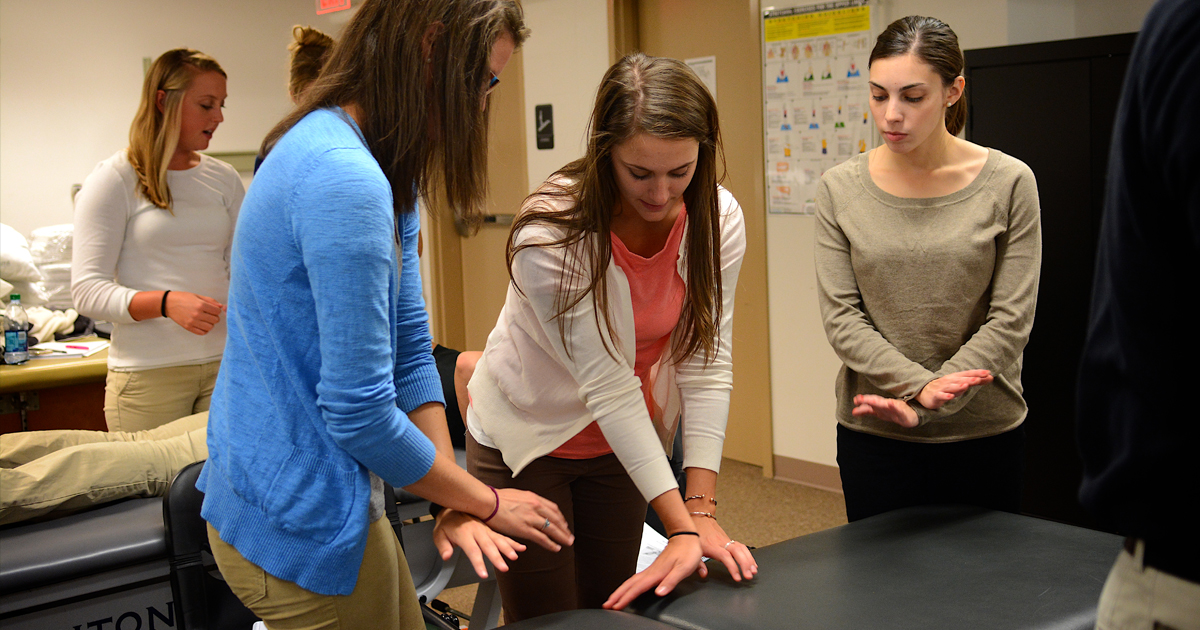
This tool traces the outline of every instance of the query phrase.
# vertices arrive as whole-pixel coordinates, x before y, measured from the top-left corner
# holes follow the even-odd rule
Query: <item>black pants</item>
[[[850,522],[904,507],[933,504],[964,504],[1017,513],[1020,508],[1023,469],[1024,429],[1020,427],[996,436],[948,443],[918,443],[876,436],[848,429],[839,424],[837,428],[838,459],[848,518]]]

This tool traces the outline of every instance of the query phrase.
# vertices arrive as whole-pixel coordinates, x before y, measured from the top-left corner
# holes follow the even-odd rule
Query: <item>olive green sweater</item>
[[[886,193],[871,180],[865,153],[824,173],[817,195],[816,264],[820,307],[827,337],[843,364],[836,383],[838,421],[849,428],[877,435],[919,442],[946,442],[996,435],[1020,425],[1027,412],[1020,379],[1023,350],[1033,323],[1041,253],[1038,193],[1033,173],[1023,162],[992,149],[983,169],[970,185],[950,195],[931,198],[902,198]],[[933,412],[910,400],[922,422],[909,430],[872,416],[854,417],[852,399],[860,393],[911,399],[931,380],[955,371],[989,369],[996,379],[991,384],[973,388]]]

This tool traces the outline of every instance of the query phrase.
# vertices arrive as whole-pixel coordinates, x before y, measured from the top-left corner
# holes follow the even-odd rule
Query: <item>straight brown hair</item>
[[[429,196],[438,182],[456,218],[476,224],[486,195],[487,113],[480,103],[491,75],[489,64],[493,44],[507,33],[519,47],[527,35],[520,6],[512,0],[365,0],[334,46],[320,75],[303,94],[296,108],[270,131],[259,150],[264,157],[286,132],[313,110],[355,103],[365,115],[360,128],[366,145],[391,184],[396,215],[413,210],[419,196]],[[433,35],[429,46],[424,45],[427,32]]]
[[[606,273],[611,261],[611,220],[620,200],[612,159],[613,148],[641,133],[669,140],[694,139],[700,147],[693,177],[682,197],[687,209],[687,229],[684,237],[687,262],[687,292],[671,350],[672,360],[677,362],[700,351],[708,362],[715,357],[722,307],[721,265],[718,186],[725,172],[716,104],[705,86],[687,65],[677,60],[635,53],[622,58],[605,73],[599,88],[590,124],[585,156],[563,167],[528,199],[512,227],[506,253],[511,280],[514,257],[526,247],[560,247],[569,249],[567,267],[562,270],[554,308],[564,346],[568,333],[563,315],[589,296],[593,302],[597,327],[605,326],[612,340],[618,338],[609,311]],[[552,242],[515,245],[516,236],[524,226],[541,224],[559,228],[565,235]],[[546,203],[558,199],[570,200],[570,207],[557,211]],[[605,340],[607,352],[615,353]]]
[[[156,207],[172,210],[172,198],[167,179],[168,165],[177,147],[180,133],[183,98],[194,77],[204,72],[216,72],[227,78],[226,73],[212,57],[193,49],[173,49],[164,53],[154,61],[144,78],[140,104],[130,129],[127,156],[137,176],[139,191]],[[161,113],[157,106],[157,93],[160,89],[166,93]]]

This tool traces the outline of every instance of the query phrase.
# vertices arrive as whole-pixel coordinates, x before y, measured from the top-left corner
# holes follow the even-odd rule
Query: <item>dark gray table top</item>
[[[1123,543],[1118,536],[1034,518],[961,506],[937,506],[900,510],[755,550],[760,572],[755,580],[735,584],[721,564],[710,561],[709,579],[688,578],[666,597],[642,596],[631,607],[642,614],[685,630],[785,629],[923,629],[955,628],[990,629],[1041,628],[1060,630],[1093,628],[1100,590]]]
[[[167,558],[161,497],[128,500],[45,522],[23,524],[0,530],[0,594],[15,592],[151,560]]]
[[[583,609],[556,613],[507,625],[503,628],[510,630],[675,630],[675,628],[656,621],[625,612],[605,610]]]

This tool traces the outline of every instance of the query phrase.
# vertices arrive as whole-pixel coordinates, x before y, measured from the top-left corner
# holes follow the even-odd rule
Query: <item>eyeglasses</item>
[[[499,77],[492,71],[490,80],[485,92],[485,96],[489,95],[496,87],[500,81]]]

